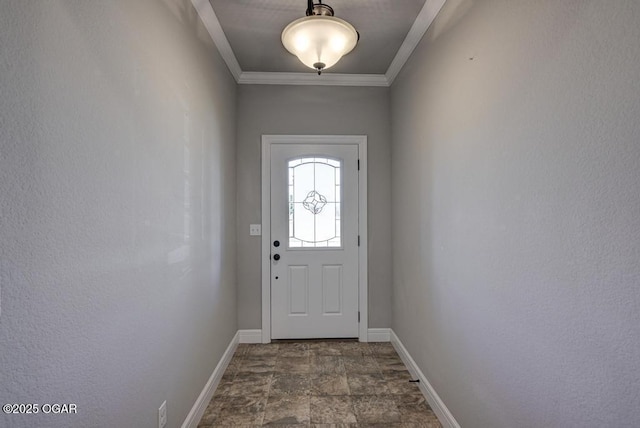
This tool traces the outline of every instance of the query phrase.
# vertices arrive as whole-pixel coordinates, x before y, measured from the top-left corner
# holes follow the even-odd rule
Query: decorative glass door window
[[[288,160],[289,231],[289,248],[302,247],[320,248],[325,247],[332,248],[341,247],[341,221],[340,217],[341,203],[341,161],[324,157],[306,157]]]

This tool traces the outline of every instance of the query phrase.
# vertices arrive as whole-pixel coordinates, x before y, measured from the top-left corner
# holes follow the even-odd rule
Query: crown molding
[[[324,73],[319,76],[314,72],[306,73],[266,72],[242,72],[238,81],[239,84],[255,84],[278,85],[304,85],[327,86],[378,86],[387,87],[389,84],[385,75],[379,74],[344,74]]]
[[[217,17],[211,5],[209,0],[190,0],[196,10],[213,41],[237,83],[242,72],[241,68],[229,43]]]
[[[446,1],[447,0],[426,0],[426,1],[408,33],[406,37],[391,63],[385,75],[388,81],[390,86],[400,72],[437,15]]]
[[[374,86],[389,87],[395,79],[443,6],[446,0],[427,0],[413,24],[385,74],[344,74],[324,73],[318,77],[315,72],[303,73],[273,72],[252,72],[242,71],[240,66],[212,7],[209,0],[191,0],[193,5],[230,71],[238,84],[304,85],[331,86]]]

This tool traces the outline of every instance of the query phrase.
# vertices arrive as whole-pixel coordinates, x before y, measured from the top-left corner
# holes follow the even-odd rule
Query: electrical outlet
[[[167,418],[166,399],[161,405],[158,410],[158,428],[165,428],[167,423]]]

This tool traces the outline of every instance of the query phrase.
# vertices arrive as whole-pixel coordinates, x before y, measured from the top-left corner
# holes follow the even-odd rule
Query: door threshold
[[[327,342],[357,342],[360,340],[356,337],[357,338],[316,338],[308,339],[310,338],[296,339],[272,339],[270,343],[298,343],[302,342],[306,343]]]

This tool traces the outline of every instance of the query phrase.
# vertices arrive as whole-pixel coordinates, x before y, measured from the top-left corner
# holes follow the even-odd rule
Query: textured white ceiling
[[[243,72],[244,71],[263,72],[307,72],[311,71],[283,48],[280,38],[282,30],[290,22],[305,15],[307,1],[303,0],[209,0]],[[328,0],[323,2],[334,8],[335,16],[349,21],[360,32],[360,41],[353,51],[341,59],[330,71],[334,73],[365,74],[384,74],[424,5],[425,0]]]

